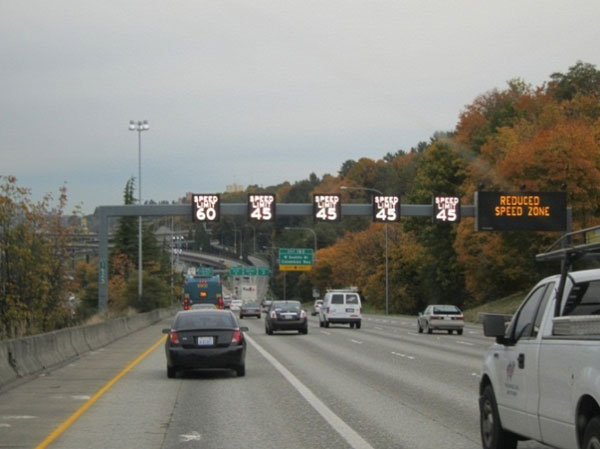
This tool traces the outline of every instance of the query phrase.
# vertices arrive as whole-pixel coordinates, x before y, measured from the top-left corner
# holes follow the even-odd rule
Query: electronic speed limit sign
[[[433,199],[433,222],[459,223],[461,218],[460,211],[460,198],[455,196],[435,196]]]
[[[275,221],[276,200],[274,194],[248,194],[248,217],[250,220],[263,221]]]
[[[199,222],[217,222],[220,218],[220,196],[217,194],[193,194],[192,198],[193,212],[193,220]]]
[[[398,196],[382,195],[377,195],[373,197],[373,221],[378,222],[396,222],[400,220],[400,199]]]
[[[340,195],[327,195],[315,194],[313,197],[313,216],[315,221],[330,222],[341,221],[341,199]]]

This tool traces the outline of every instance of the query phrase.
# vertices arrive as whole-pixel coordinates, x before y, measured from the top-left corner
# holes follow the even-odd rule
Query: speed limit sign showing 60
[[[194,221],[203,222],[215,222],[220,220],[220,196],[217,194],[194,194],[192,202],[193,206],[193,217]]]

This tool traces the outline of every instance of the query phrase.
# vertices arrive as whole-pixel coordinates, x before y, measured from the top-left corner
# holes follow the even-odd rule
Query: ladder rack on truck
[[[573,262],[585,257],[600,257],[600,226],[596,226],[577,231],[566,233],[549,247],[545,252],[536,255],[536,261],[561,261],[561,275],[557,293],[557,298],[554,316],[558,317],[560,313],[565,284],[568,274],[571,269]]]

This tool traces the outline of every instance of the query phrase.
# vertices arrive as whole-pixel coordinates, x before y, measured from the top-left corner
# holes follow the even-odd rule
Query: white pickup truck
[[[564,243],[579,233],[590,232],[586,230],[566,235],[562,240],[563,248],[537,255],[537,260],[562,260],[562,273],[540,281],[527,296],[507,326],[503,315],[488,315],[484,317],[484,335],[496,338],[496,342],[486,353],[481,377],[479,406],[482,444],[485,449],[514,449],[520,440],[535,440],[554,447],[566,449],[600,449],[600,269],[569,272],[573,261],[590,254],[600,252],[600,243],[586,243],[564,247]]]

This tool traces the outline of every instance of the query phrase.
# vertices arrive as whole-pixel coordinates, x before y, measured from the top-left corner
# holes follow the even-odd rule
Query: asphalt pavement
[[[463,335],[442,333],[418,334],[415,317],[364,316],[362,329],[351,329],[347,326],[320,328],[316,317],[310,317],[309,335],[286,332],[265,335],[263,319],[243,319],[241,325],[249,327],[245,377],[239,378],[231,371],[190,372],[175,379],[167,379],[161,329],[170,325],[168,320],[130,335],[54,371],[22,383],[0,394],[0,448],[193,448],[351,448],[355,449],[384,448],[420,449],[441,446],[471,449],[480,447],[477,389],[483,353],[492,341],[482,336],[481,326],[468,324]],[[541,448],[545,446],[521,442],[518,448]]]

